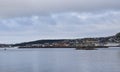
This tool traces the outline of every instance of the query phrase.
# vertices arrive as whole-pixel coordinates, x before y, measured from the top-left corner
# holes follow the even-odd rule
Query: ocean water
[[[0,49],[0,72],[120,72],[120,48],[107,48],[109,49],[104,48],[96,50],[75,50],[74,48],[66,49],[52,48],[51,50],[50,48],[44,49],[39,49],[35,48],[37,49],[11,49],[3,50],[5,49]]]

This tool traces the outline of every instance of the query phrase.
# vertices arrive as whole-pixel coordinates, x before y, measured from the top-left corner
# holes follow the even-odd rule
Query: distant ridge
[[[27,42],[19,43],[11,45],[14,47],[18,47],[23,48],[21,47],[26,48],[68,48],[83,47],[88,47],[93,46],[91,47],[96,46],[120,46],[120,32],[115,35],[106,37],[89,38],[74,39],[55,39],[49,40],[51,39],[45,40],[39,40]]]

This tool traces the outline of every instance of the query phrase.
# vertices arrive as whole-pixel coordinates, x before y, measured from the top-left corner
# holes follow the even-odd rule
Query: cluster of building
[[[75,43],[72,39],[71,41],[69,40],[64,40],[60,41],[50,42],[41,43],[31,44],[27,44],[24,46],[21,47],[30,47],[28,48],[32,47],[37,48],[42,48],[49,47],[52,48],[50,47],[54,48],[56,47],[59,48],[65,47],[64,48],[72,47],[76,46],[73,44]]]
[[[106,39],[108,38],[103,39],[105,38],[86,38],[84,39],[76,40],[76,44],[78,47],[85,46],[106,46],[110,47],[115,46],[120,46],[120,42],[117,40],[115,40],[110,38]]]
[[[120,43],[118,42],[114,42],[108,41],[110,42],[106,41],[102,41],[102,39],[94,38],[83,38],[85,39],[81,39],[69,40],[65,40],[59,41],[49,42],[41,43],[37,43],[33,44],[35,43],[31,44],[27,44],[24,46],[21,47],[31,48],[29,47],[34,48],[75,48],[79,47],[77,48],[84,47],[94,47],[101,46],[99,47],[106,46],[120,46]]]
[[[52,48],[60,48],[58,47],[63,48],[74,48],[89,47],[103,47],[101,46],[105,47],[103,46],[109,47],[116,46],[120,46],[120,33],[117,34],[113,36],[105,37],[94,38],[90,38],[76,39],[69,39],[55,40],[41,40],[30,43],[24,44],[26,43],[22,43],[25,45],[20,44],[22,45],[23,48],[23,46],[26,47],[43,48],[43,47]]]

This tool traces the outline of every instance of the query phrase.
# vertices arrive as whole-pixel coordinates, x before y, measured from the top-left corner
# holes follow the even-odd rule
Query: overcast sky
[[[0,0],[0,43],[16,43],[36,40],[43,39],[62,39],[62,38],[66,39],[70,38],[74,39],[75,38],[94,37],[107,36],[117,34],[115,33],[120,32],[120,0]]]

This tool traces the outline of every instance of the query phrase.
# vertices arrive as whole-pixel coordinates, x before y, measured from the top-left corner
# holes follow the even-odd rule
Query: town
[[[75,39],[60,39],[56,40],[58,39],[50,40],[39,40],[35,41],[27,42],[16,44],[11,45],[11,47],[26,48],[71,48],[82,49],[86,49],[101,48],[115,47],[119,47],[120,45],[120,33],[117,33],[117,34],[113,36],[103,37],[93,38],[89,38]]]
[[[15,44],[0,44],[0,48],[6,48],[4,47],[11,48],[15,48],[13,47],[22,48],[69,48],[84,49],[90,49],[101,48],[116,47],[120,47],[120,33],[118,33],[115,35],[106,37],[90,38],[75,39],[60,39],[46,40],[40,40],[28,42],[26,42]]]

